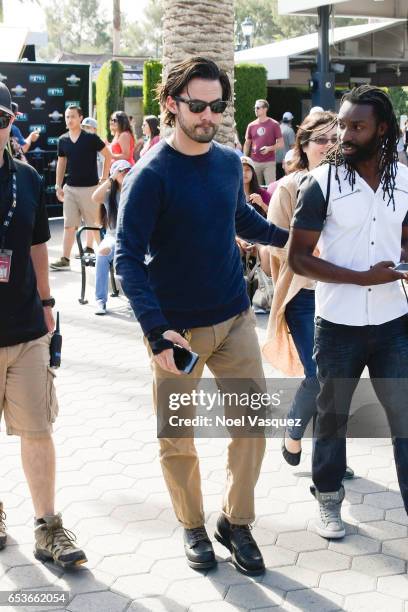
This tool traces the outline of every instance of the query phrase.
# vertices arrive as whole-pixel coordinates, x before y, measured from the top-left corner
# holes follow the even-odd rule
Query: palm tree
[[[113,55],[119,55],[120,49],[120,39],[121,21],[120,0],[113,0]]]
[[[233,86],[234,78],[234,0],[164,0],[163,35],[163,76],[165,77],[170,68],[190,55],[204,55],[215,61],[220,67],[226,71]],[[224,144],[233,145],[234,110],[231,104],[224,115],[224,121],[217,134],[217,140]]]

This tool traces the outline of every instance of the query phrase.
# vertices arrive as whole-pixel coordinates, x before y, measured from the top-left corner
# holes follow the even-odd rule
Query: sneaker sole
[[[215,530],[214,536],[217,541],[224,546],[230,551],[231,555],[232,562],[235,568],[241,573],[245,575],[252,576],[256,576],[261,575],[265,573],[265,567],[261,568],[257,570],[251,570],[246,568],[239,563],[235,557],[235,553],[231,545]]]
[[[38,560],[42,562],[47,562],[51,561],[63,568],[74,567],[85,563],[89,560],[85,556],[81,558],[74,560],[66,562],[54,559],[52,555],[44,553],[38,551],[34,551],[34,557]]]
[[[344,537],[346,533],[344,529],[338,531],[332,532],[334,531],[326,530],[321,528],[317,525],[313,523],[313,530],[319,535],[324,538],[329,539],[339,539]]]

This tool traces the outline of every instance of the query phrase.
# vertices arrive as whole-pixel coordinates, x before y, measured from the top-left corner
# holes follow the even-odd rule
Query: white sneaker
[[[106,304],[101,300],[97,300],[96,304],[96,308],[94,312],[95,315],[105,315],[106,313]]]
[[[342,485],[339,491],[322,493],[318,491],[315,487],[311,487],[311,491],[318,502],[319,506],[319,515],[313,525],[315,531],[324,538],[335,539],[341,538],[345,536],[345,530],[343,522],[341,518],[341,505],[345,495],[344,488]]]

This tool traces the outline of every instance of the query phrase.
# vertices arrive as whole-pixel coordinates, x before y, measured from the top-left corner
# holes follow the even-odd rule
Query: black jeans
[[[408,437],[406,432],[402,437],[401,432],[407,431],[408,409],[408,314],[381,325],[353,326],[335,324],[316,317],[314,357],[317,364],[317,372],[320,385],[320,392],[317,398],[317,414],[315,426],[315,434],[312,475],[315,486],[321,492],[339,491],[346,467],[346,441],[345,437],[348,414],[352,397],[364,369],[367,365],[374,389],[379,401],[386,411],[391,428],[395,462],[400,489],[405,508],[408,514]]]

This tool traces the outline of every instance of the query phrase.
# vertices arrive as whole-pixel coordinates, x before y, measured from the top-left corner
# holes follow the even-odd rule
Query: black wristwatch
[[[55,299],[52,297],[46,299],[42,300],[41,300],[43,308],[44,307],[49,307],[54,308],[55,304]]]

